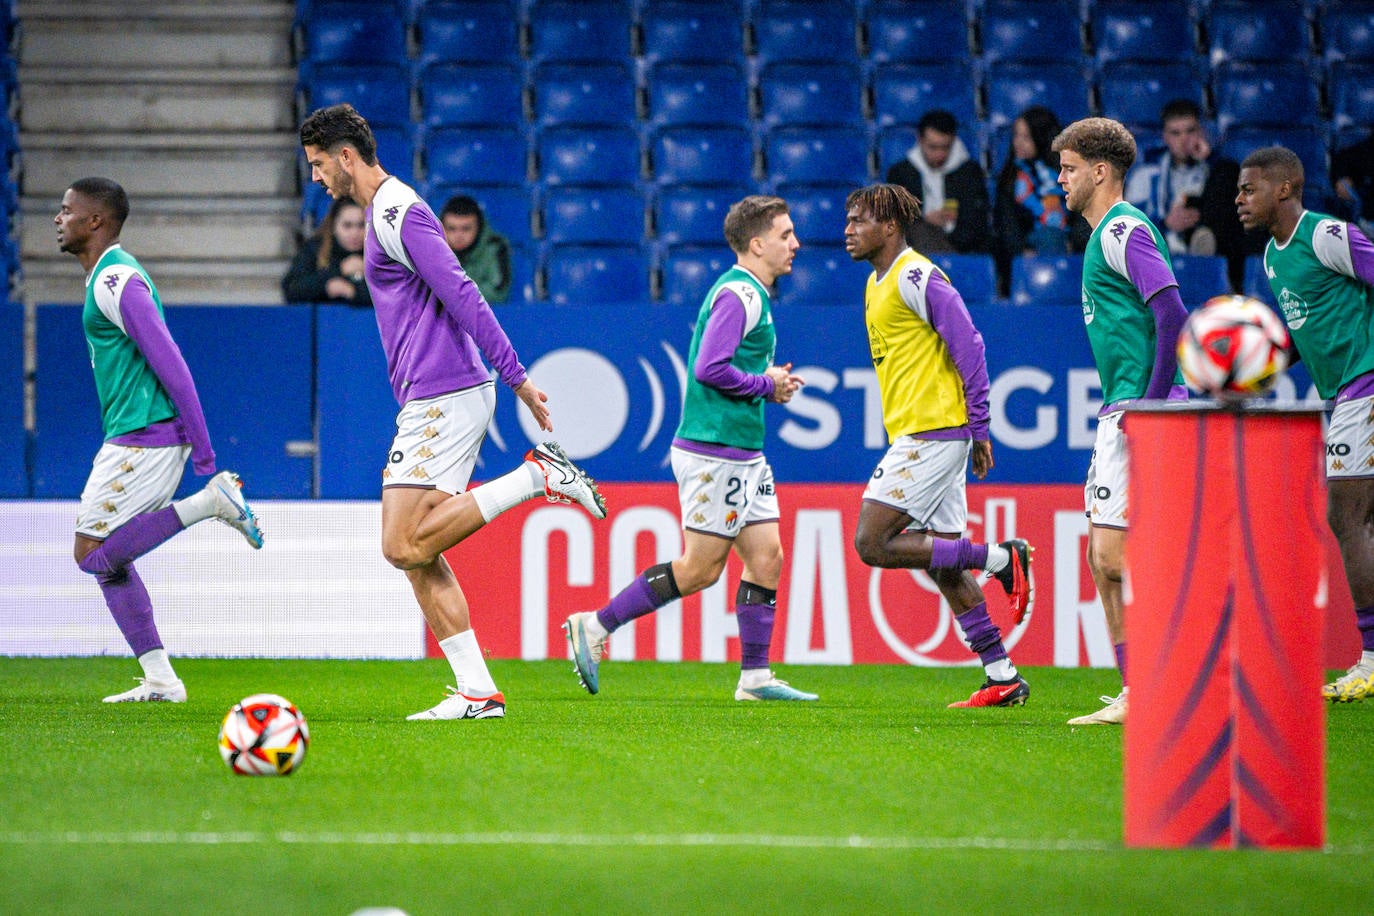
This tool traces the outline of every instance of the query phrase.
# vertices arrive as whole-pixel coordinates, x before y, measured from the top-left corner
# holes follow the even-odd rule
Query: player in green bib
[[[185,702],[187,689],[174,671],[157,630],[150,598],[133,561],[192,524],[212,517],[236,529],[256,550],[264,541],[257,519],[242,496],[239,476],[228,470],[215,473],[216,463],[194,382],[180,351],[167,330],[157,289],[138,261],[120,246],[119,235],[130,209],[124,188],[107,178],[86,178],[73,183],[64,195],[55,221],[60,249],[75,256],[88,274],[82,319],[100,405],[105,440],[97,454],[78,509],[74,554],[80,569],[93,575],[121,632],[145,672],[136,688],[105,698],[105,702]],[[189,455],[197,475],[213,475],[203,490],[172,503]]]
[[[1085,511],[1090,522],[1087,560],[1099,595],[1122,677],[1122,693],[1105,699],[1106,707],[1069,721],[1075,725],[1122,724],[1126,718],[1128,697],[1122,573],[1127,521],[1128,462],[1122,419],[1125,405],[1138,399],[1186,399],[1174,349],[1186,315],[1163,237],[1148,217],[1123,199],[1124,178],[1137,156],[1134,138],[1121,123],[1105,118],[1089,118],[1070,124],[1051,145],[1060,157],[1060,185],[1066,190],[1068,208],[1083,215],[1093,230],[1085,252],[1082,282],[1083,316],[1104,396],[1084,492]]]
[[[1242,162],[1236,203],[1241,223],[1248,229],[1265,229],[1270,237],[1264,255],[1264,268],[1272,291],[1290,331],[1294,347],[1309,372],[1321,397],[1335,402],[1326,433],[1327,517],[1340,549],[1362,642],[1361,658],[1342,675],[1321,689],[1330,701],[1352,701],[1374,696],[1374,246],[1355,224],[1303,209],[1304,167],[1296,154],[1282,146],[1255,150]]]

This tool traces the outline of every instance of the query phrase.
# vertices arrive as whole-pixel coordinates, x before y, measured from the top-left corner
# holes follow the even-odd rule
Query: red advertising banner
[[[447,554],[468,598],[474,627],[484,649],[494,657],[536,659],[567,657],[561,625],[570,612],[598,609],[646,567],[675,558],[682,550],[679,511],[674,484],[602,484],[609,506],[608,518],[598,522],[577,508],[532,501],[512,510]],[[901,663],[934,666],[974,664],[951,615],[928,576],[921,571],[873,570],[860,561],[852,546],[863,485],[778,485],[785,561],[773,639],[773,659],[783,664]],[[1014,662],[1022,665],[1113,666],[1114,656],[1084,557],[1087,530],[1080,485],[969,485],[969,529],[973,539],[998,541],[1023,536],[1034,546],[1035,604],[1027,621],[1012,629],[1006,602],[996,582],[987,587],[990,614],[999,625]],[[732,611],[740,564],[733,558],[721,583],[633,623],[612,637],[609,658],[725,662],[739,659],[738,630]],[[1337,551],[1327,549],[1332,561],[1327,647],[1328,667],[1346,666],[1359,647]],[[427,654],[440,654],[429,637]]]

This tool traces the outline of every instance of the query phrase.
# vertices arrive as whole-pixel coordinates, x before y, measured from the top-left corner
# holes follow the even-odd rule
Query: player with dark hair
[[[120,233],[129,213],[128,197],[120,184],[105,178],[78,179],[65,191],[55,221],[60,249],[75,256],[87,274],[85,303],[82,318],[100,403],[104,441],[96,456],[78,508],[74,553],[79,568],[95,577],[113,617],[145,673],[137,688],[104,698],[105,702],[186,702],[187,690],[173,669],[156,627],[150,596],[133,562],[191,525],[213,517],[240,532],[254,549],[261,548],[264,539],[256,518],[242,495],[240,478],[228,469],[215,474],[216,462],[194,381],[179,349],[166,327],[161,299],[147,271],[120,245]],[[196,475],[213,475],[203,490],[172,503],[189,454]]]
[[[401,406],[396,433],[382,477],[382,548],[388,561],[406,574],[423,614],[460,683],[442,702],[410,719],[459,719],[504,717],[506,700],[494,684],[473,631],[466,598],[443,553],[507,510],[540,494],[555,502],[576,502],[596,518],[604,518],[606,509],[593,481],[551,441],[532,448],[518,468],[469,491],[467,486],[496,403],[494,385],[478,353],[485,357],[530,412],[541,430],[553,430],[546,395],[530,380],[491,309],[447,245],[439,221],[414,190],[382,170],[370,126],[350,105],[342,104],[314,111],[300,128],[300,140],[314,179],[334,198],[349,197],[365,207],[369,226],[364,262],[394,395]]]
[[[1088,118],[1071,124],[1055,138],[1052,148],[1060,154],[1059,182],[1066,192],[1068,208],[1083,215],[1093,230],[1084,257],[1082,285],[1083,315],[1103,394],[1094,448],[1085,486],[1085,511],[1090,523],[1087,561],[1100,597],[1124,685],[1118,697],[1104,697],[1104,708],[1068,721],[1075,725],[1124,723],[1128,700],[1122,571],[1127,522],[1128,461],[1122,421],[1125,405],[1141,399],[1186,399],[1177,365],[1176,342],[1186,316],[1163,236],[1146,215],[1123,199],[1124,178],[1137,156],[1134,138],[1121,123],[1105,118]]]
[[[967,517],[965,473],[971,456],[974,474],[981,480],[994,465],[989,434],[989,383],[983,342],[960,295],[942,271],[906,244],[908,227],[920,219],[920,203],[902,186],[882,183],[851,192],[846,201],[845,247],[854,261],[867,261],[874,269],[865,289],[865,317],[890,447],[865,488],[854,545],[864,563],[879,568],[926,569],[953,611],[966,640],[985,666],[986,680],[967,700],[949,704],[954,707],[1012,706],[1025,704],[1031,689],[1009,658],[999,630],[989,617],[982,589],[969,570],[986,570],[1009,594],[1015,623],[1022,622],[1032,599],[1031,547],[1019,537],[992,546],[963,538]]]
[[[592,695],[599,691],[599,668],[611,632],[681,597],[702,591],[720,579],[732,548],[745,564],[735,604],[741,648],[741,672],[734,698],[741,701],[813,701],[817,695],[797,690],[775,676],[768,662],[783,556],[773,475],[763,453],[766,402],[787,403],[804,381],[788,365],[773,365],[776,337],[768,288],[790,270],[799,246],[785,200],[756,194],[732,204],[724,220],[724,235],[738,262],[715,281],[700,308],[688,356],[687,388],[681,420],[671,448],[672,467],[678,484],[685,548],[678,559],[648,568],[599,611],[572,614],[564,625],[581,684]]]
[[[1241,164],[1236,202],[1240,222],[1248,229],[1263,229],[1270,235],[1263,259],[1269,284],[1292,335],[1293,343],[1322,398],[1335,400],[1326,435],[1327,519],[1338,543],[1362,641],[1362,656],[1345,674],[1321,688],[1324,698],[1333,701],[1352,701],[1374,696],[1374,288],[1374,246],[1356,225],[1303,208],[1304,167],[1296,154],[1282,146],[1254,150]]]

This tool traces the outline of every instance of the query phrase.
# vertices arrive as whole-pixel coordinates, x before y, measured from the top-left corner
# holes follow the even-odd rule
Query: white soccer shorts
[[[1099,418],[1094,448],[1084,487],[1085,513],[1093,526],[1126,530],[1127,526],[1127,490],[1129,474],[1125,434],[1121,426],[1124,410],[1118,410]]]
[[[901,436],[894,441],[871,476],[862,499],[875,501],[902,511],[913,519],[912,529],[928,532],[963,535],[967,524],[966,478],[968,462],[972,447],[971,440],[940,440]]]
[[[180,483],[191,447],[187,445],[155,447],[137,447],[103,443],[94,460],[92,471],[82,492],[77,513],[76,533],[101,541],[137,515],[159,510],[169,505]]]
[[[1326,478],[1362,478],[1374,476],[1374,395],[1340,402],[1331,414],[1326,435]]]
[[[397,432],[390,449],[386,466],[382,469],[382,486],[435,489],[454,495],[464,492],[469,482],[495,406],[494,384],[489,382],[460,391],[406,403],[397,415]]]
[[[772,471],[764,456],[742,462],[713,458],[673,447],[671,451],[671,463],[678,485],[683,529],[734,539],[746,525],[778,521],[780,515]]]

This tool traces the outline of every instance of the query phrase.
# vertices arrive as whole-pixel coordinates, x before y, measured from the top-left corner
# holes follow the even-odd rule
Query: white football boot
[[[159,683],[143,678],[136,678],[140,685],[125,692],[105,697],[103,703],[140,702],[160,702],[183,703],[187,701],[187,692],[183,681],[179,679],[170,683]]]

